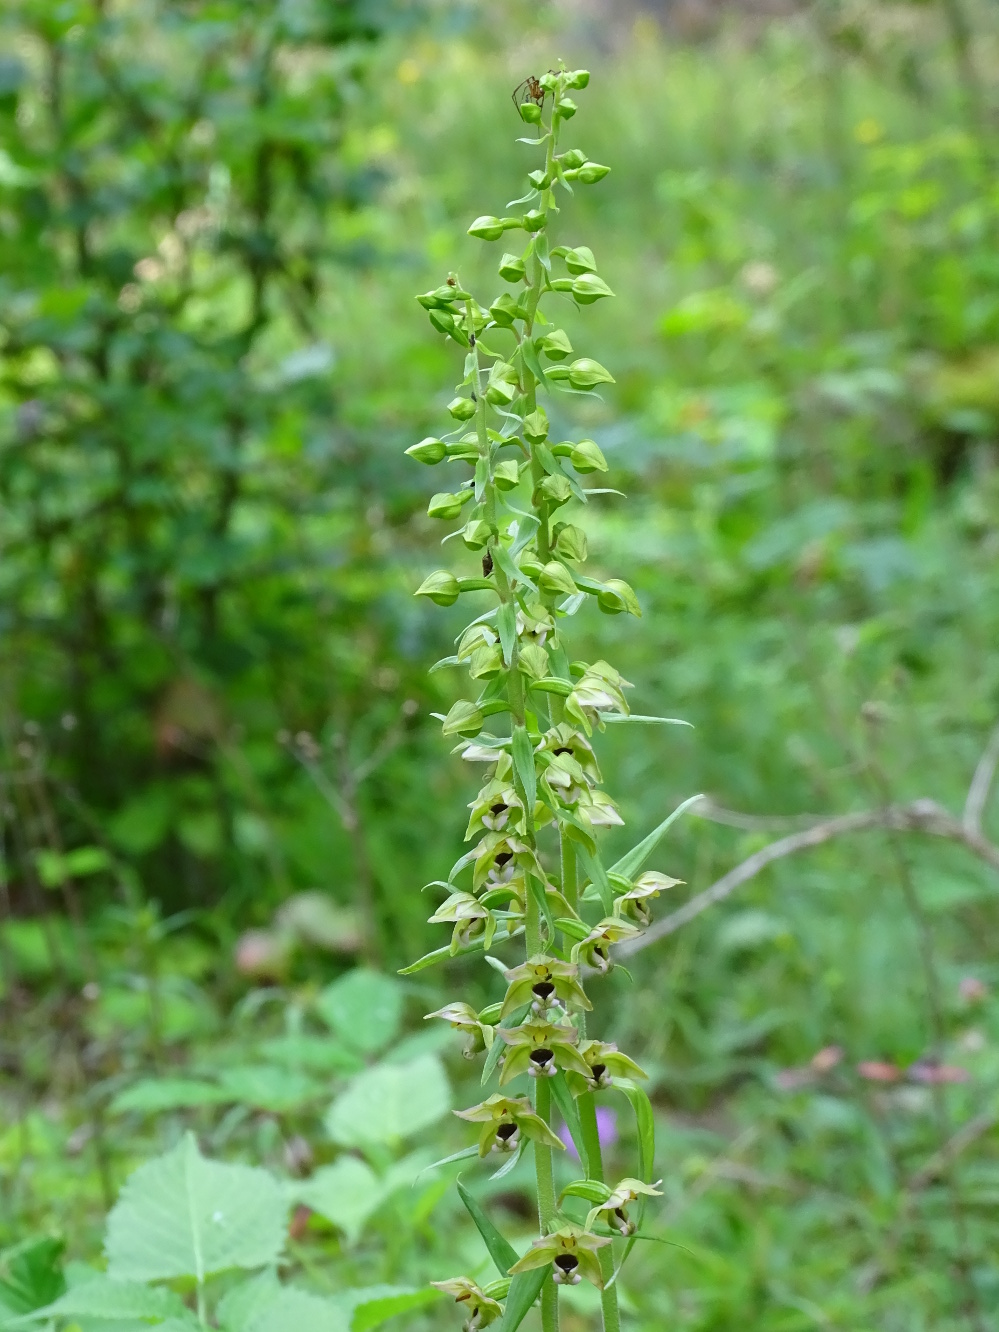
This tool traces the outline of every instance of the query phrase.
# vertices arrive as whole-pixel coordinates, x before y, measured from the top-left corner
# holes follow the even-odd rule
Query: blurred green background
[[[193,1124],[211,1151],[303,1176],[344,1159],[321,1118],[331,1091],[374,1057],[443,1060],[452,1084],[469,1080],[451,1040],[426,1032],[420,1014],[489,980],[461,965],[397,983],[401,1010],[374,1048],[352,1048],[328,987],[355,965],[390,973],[439,942],[420,888],[457,857],[472,789],[429,714],[449,707],[459,681],[427,671],[462,622],[410,595],[441,554],[425,510],[429,478],[402,450],[439,427],[461,354],[433,335],[413,297],[454,269],[490,298],[497,253],[464,235],[472,216],[502,211],[526,168],[510,91],[559,57],[592,70],[574,138],[614,174],[574,200],[562,240],[591,245],[617,298],[586,309],[578,335],[618,381],[600,404],[551,408],[559,428],[593,435],[628,501],[608,497],[587,511],[592,566],[632,581],[645,609],[640,622],[581,615],[579,653],[606,656],[634,683],[635,709],[689,718],[693,731],[618,728],[601,739],[604,771],[627,819],[622,849],[692,792],[758,817],[840,812],[932,797],[957,816],[999,711],[999,95],[999,14],[970,0],[891,4],[825,0],[779,8],[455,0],[7,0],[0,15],[0,1003],[0,1244],[58,1230],[72,1259],[95,1259],[104,1211],[133,1165]],[[607,1024],[652,1073],[665,1195],[651,1228],[622,1281],[632,1330],[987,1329],[999,1322],[996,872],[958,844],[870,831],[778,863],[608,982]],[[484,1258],[441,1173],[411,1181],[423,1164],[464,1144],[445,1104],[367,1157],[381,1190],[367,1214],[303,1209],[292,1255],[320,1289],[351,1279],[428,1281],[460,1252],[469,1272]],[[661,865],[698,892],[783,830],[687,819]],[[526,1235],[530,1206],[515,1173],[497,1201]],[[565,1332],[595,1327],[585,1296],[573,1297]],[[409,1328],[459,1326],[443,1305]]]

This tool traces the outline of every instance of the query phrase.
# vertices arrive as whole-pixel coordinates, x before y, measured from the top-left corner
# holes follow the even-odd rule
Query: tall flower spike
[[[614,382],[612,372],[572,342],[558,320],[560,301],[582,308],[613,295],[589,246],[554,236],[559,199],[605,178],[609,169],[559,139],[578,107],[570,94],[587,86],[589,74],[560,67],[520,85],[520,118],[532,128],[525,140],[543,155],[528,174],[528,191],[511,215],[481,214],[468,231],[486,243],[506,240],[497,271],[504,288],[480,302],[454,274],[418,298],[434,329],[454,347],[462,378],[448,406],[452,426],[409,447],[419,463],[446,469],[427,512],[447,525],[466,570],[430,572],[416,595],[445,608],[476,599],[454,656],[438,664],[467,672],[469,687],[441,720],[458,754],[484,772],[465,832],[471,849],[454,865],[432,921],[452,927],[452,941],[406,969],[420,970],[447,955],[503,948],[507,987],[502,999],[479,1012],[459,1000],[436,1012],[460,1032],[468,1055],[487,1052],[483,1082],[498,1074],[500,1090],[458,1116],[479,1126],[478,1154],[529,1150],[535,1165],[539,1238],[506,1277],[523,1318],[525,1291],[537,1288],[523,1274],[544,1269],[540,1295],[542,1332],[557,1332],[559,1287],[587,1278],[600,1289],[605,1332],[620,1328],[611,1241],[572,1224],[559,1227],[552,1155],[561,1148],[552,1127],[552,1097],[569,1089],[577,1099],[572,1131],[599,1198],[617,1197],[605,1184],[594,1094],[620,1078],[643,1077],[641,1069],[614,1045],[588,1036],[585,973],[610,969],[612,944],[636,934],[649,918],[649,904],[671,880],[598,870],[600,829],[624,822],[603,784],[592,741],[609,717],[628,717],[627,682],[609,662],[572,660],[567,640],[571,617],[587,606],[612,615],[641,613],[634,590],[619,577],[584,572],[590,554],[581,515],[592,494],[584,478],[609,467],[597,441],[552,435],[561,390],[584,395]],[[464,1276],[439,1284],[469,1310],[470,1332],[497,1321],[507,1285],[481,1288]],[[539,846],[538,831],[556,825],[558,857]],[[608,1218],[625,1227],[625,1179]],[[507,950],[523,935],[519,962],[509,961]],[[580,863],[595,881],[581,894]],[[583,915],[599,897],[604,919]],[[631,1083],[625,1089],[636,1104],[643,1094]],[[538,401],[539,392],[549,393],[548,411]]]

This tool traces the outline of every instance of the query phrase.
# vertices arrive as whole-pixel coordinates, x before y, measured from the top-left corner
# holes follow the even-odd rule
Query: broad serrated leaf
[[[202,1281],[210,1273],[236,1267],[252,1269],[274,1263],[282,1252],[286,1231],[287,1205],[282,1187],[266,1170],[208,1160],[201,1156],[193,1135],[188,1133],[173,1150],[140,1166],[127,1181],[108,1219],[105,1243],[109,1276],[116,1280],[146,1281],[188,1275]]]
[[[367,1146],[397,1143],[437,1121],[449,1112],[451,1105],[451,1092],[443,1066],[436,1056],[427,1054],[407,1063],[381,1063],[358,1075],[333,1103],[326,1116],[326,1127],[333,1140],[344,1146]]]
[[[321,1168],[309,1180],[295,1186],[293,1191],[295,1199],[305,1204],[343,1232],[350,1245],[357,1241],[366,1223],[392,1190],[365,1162],[354,1156],[343,1156],[332,1165]],[[391,1188],[400,1186],[396,1182]]]
[[[165,1078],[161,1079],[142,1079],[115,1096],[108,1107],[112,1114],[130,1113],[155,1114],[178,1109],[192,1109],[207,1105],[225,1104],[230,1099],[220,1087],[206,1081],[184,1078]]]
[[[350,1315],[337,1298],[327,1299],[293,1287],[283,1287],[276,1296],[234,1332],[350,1332]]]
[[[281,1289],[275,1269],[269,1269],[252,1278],[241,1282],[228,1291],[218,1304],[216,1312],[218,1322],[225,1332],[244,1332],[252,1320],[280,1295]]]
[[[297,1109],[317,1099],[324,1091],[320,1083],[300,1072],[266,1064],[239,1066],[222,1070],[218,1076],[224,1098],[228,1101],[276,1113],[282,1113]]]
[[[367,1054],[376,1053],[387,1046],[397,1033],[401,1024],[403,1005],[403,988],[394,978],[363,968],[356,968],[324,989],[316,1002],[318,1012],[346,1044]]]
[[[48,1318],[119,1320],[150,1319],[159,1322],[171,1317],[183,1320],[190,1316],[180,1296],[166,1288],[149,1286],[139,1282],[114,1280],[102,1274],[73,1287],[46,1308],[37,1311],[37,1316]]]

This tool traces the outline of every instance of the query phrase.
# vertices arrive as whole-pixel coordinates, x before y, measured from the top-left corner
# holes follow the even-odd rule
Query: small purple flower
[[[617,1113],[613,1110],[603,1106],[596,1106],[596,1116],[599,1140],[602,1150],[612,1146],[618,1141]],[[558,1134],[571,1156],[578,1161],[579,1157],[567,1125],[563,1123],[559,1126]]]

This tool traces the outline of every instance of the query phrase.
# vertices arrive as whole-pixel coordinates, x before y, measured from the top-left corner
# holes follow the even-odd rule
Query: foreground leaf
[[[266,1170],[206,1160],[200,1153],[193,1135],[188,1133],[173,1150],[140,1166],[127,1181],[108,1219],[105,1244],[110,1278],[120,1281],[144,1281],[191,1275],[200,1282],[211,1273],[235,1267],[250,1268],[267,1266],[277,1260],[284,1246],[287,1205],[281,1186]]]

